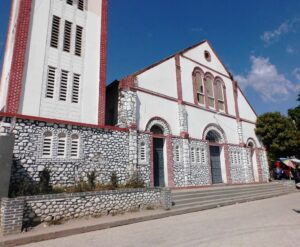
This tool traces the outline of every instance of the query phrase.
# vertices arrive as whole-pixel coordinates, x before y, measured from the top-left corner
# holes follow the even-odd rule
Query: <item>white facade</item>
[[[121,80],[119,84],[118,125],[122,127],[130,127],[135,126],[140,133],[147,133],[152,135],[152,143],[149,151],[154,156],[149,161],[153,166],[152,175],[158,179],[162,180],[165,186],[193,186],[217,183],[249,183],[267,181],[268,177],[265,159],[265,151],[255,132],[256,114],[232,76],[228,71],[207,41],[197,44],[129,76]],[[208,162],[200,162],[200,158],[196,158],[197,148],[201,145],[206,146],[204,156]],[[155,144],[158,139],[163,139],[164,143],[163,148]],[[160,179],[155,170],[163,170],[163,174]],[[158,169],[159,163],[163,166]]]
[[[102,54],[100,54],[102,28],[106,29],[106,27],[101,27],[102,13],[102,0],[86,0],[82,1],[76,0],[71,1],[61,0],[50,0],[48,1],[32,1],[31,6],[31,12],[26,51],[26,55],[24,59],[22,86],[21,95],[18,110],[18,114],[94,124],[98,124],[99,101],[100,87],[100,62]],[[8,46],[6,47],[3,70],[1,81],[1,101],[0,109],[6,111],[8,102],[7,97],[9,82],[9,73],[11,69],[14,53],[18,52],[14,47],[14,41],[19,42],[15,38],[14,34],[15,28],[18,24],[18,15],[22,15],[17,7],[21,5],[21,1],[13,1],[11,20],[8,32]],[[53,95],[47,98],[48,71],[51,66],[55,71],[55,78],[53,84]],[[53,37],[53,17],[59,18],[59,22],[57,34],[58,40],[56,48],[51,45]],[[65,71],[67,75],[65,84],[62,88],[62,71]],[[68,21],[70,29],[68,35],[66,26]],[[76,86],[74,86],[74,76],[76,76]],[[83,4],[83,9],[78,5]],[[64,48],[66,43],[69,48]],[[76,54],[76,49],[80,52]]]

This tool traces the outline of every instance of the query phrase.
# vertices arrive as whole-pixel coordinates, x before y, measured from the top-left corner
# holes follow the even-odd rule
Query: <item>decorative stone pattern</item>
[[[173,160],[174,180],[175,186],[180,187],[189,186],[193,186],[210,185],[210,170],[208,152],[208,143],[204,141],[196,140],[191,140],[180,138],[172,138],[173,154],[174,158]],[[179,162],[176,158],[176,146],[179,146],[180,154],[180,159]],[[192,148],[194,148],[195,155],[194,162],[191,157]],[[197,148],[200,151],[198,159],[196,156],[199,154],[196,154]]]
[[[173,166],[174,178],[174,182],[175,186],[180,187],[186,186],[185,185],[187,179],[185,176],[185,168],[183,162],[183,139],[179,138],[172,138],[173,156]],[[176,159],[176,149],[177,145],[179,148],[179,160]]]
[[[136,106],[137,96],[136,92],[127,90],[121,90],[119,91],[118,110],[118,126],[123,127],[129,127],[133,124],[136,124]]]
[[[188,119],[187,112],[184,105],[180,104],[178,104],[178,108],[179,122],[180,132],[188,132]]]
[[[237,121],[237,131],[239,139],[240,144],[241,143],[244,143],[243,137],[243,133],[242,122],[241,121]]]
[[[210,183],[210,169],[209,162],[208,149],[209,147],[207,142],[195,140],[191,140],[190,143],[190,151],[192,155],[192,148],[194,148],[195,155],[194,160],[190,159],[190,176],[189,185],[194,186],[205,185],[209,185]],[[198,155],[197,150],[197,148],[200,152]]]
[[[15,141],[14,154],[11,183],[14,183],[22,178],[34,182],[39,182],[39,172],[47,168],[50,172],[51,178],[51,183],[55,185],[72,185],[80,179],[87,180],[87,174],[93,171],[96,171],[97,180],[102,183],[108,182],[113,171],[117,173],[118,178],[121,183],[125,183],[129,176],[129,141],[128,132],[124,131],[110,130],[96,128],[62,124],[47,123],[38,121],[18,119],[14,127]],[[76,132],[80,137],[80,151],[79,157],[75,159],[71,159],[69,155],[70,149],[67,141],[67,153],[65,157],[57,157],[57,134],[64,131],[69,136]],[[42,157],[42,150],[43,134],[45,130],[53,132],[53,146],[52,151],[53,157],[47,158]]]
[[[164,120],[157,117],[155,117],[151,119],[148,123],[146,127],[146,131],[149,131],[150,133],[151,128],[155,125],[156,125],[162,128],[163,130],[163,134],[166,135],[172,134],[171,131],[171,130],[169,126]]]
[[[251,160],[249,150],[246,148],[241,147],[237,146],[231,146],[229,145],[230,169],[230,171],[232,182],[233,183],[247,183],[252,182],[254,181]]]
[[[2,235],[6,235],[21,232],[22,228],[30,227],[37,223],[72,219],[87,216],[98,216],[111,215],[143,209],[163,207],[165,209],[171,209],[171,193],[170,189],[164,189],[154,188],[152,189],[131,189],[110,191],[92,192],[88,192],[65,194],[58,194],[21,197],[12,199],[6,198],[2,198],[1,205],[1,220],[0,231]]]
[[[207,140],[206,139],[207,134],[211,131],[213,131],[217,133],[218,133],[219,139],[215,141],[217,141],[219,143],[226,143],[227,141],[226,135],[225,134],[223,130],[216,124],[209,124],[205,129],[203,133],[203,140]]]
[[[152,138],[150,134],[148,134],[140,133],[138,136],[138,164],[137,169],[142,178],[146,185],[146,186],[150,186],[150,176],[151,172],[150,167],[150,162],[151,154],[150,156],[151,148],[150,150],[151,138]],[[141,144],[144,143],[145,145],[145,158],[143,161],[141,158]]]
[[[268,182],[270,177],[269,172],[269,167],[267,158],[266,151],[262,150],[259,150],[259,158],[261,166],[262,172],[262,182]]]
[[[137,130],[133,129],[130,129],[129,132],[129,171],[132,175],[137,168],[138,159],[137,154],[138,156],[138,141],[137,143],[138,137]]]

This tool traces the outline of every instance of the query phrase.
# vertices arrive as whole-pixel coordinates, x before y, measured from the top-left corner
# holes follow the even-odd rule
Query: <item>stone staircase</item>
[[[207,209],[239,203],[256,200],[263,199],[283,195],[290,193],[295,192],[295,185],[288,184],[275,182],[272,182],[267,184],[247,185],[225,186],[215,186],[207,188],[194,189],[174,190],[172,192],[172,200],[173,204],[172,211],[181,211],[185,213],[190,212],[194,212]]]

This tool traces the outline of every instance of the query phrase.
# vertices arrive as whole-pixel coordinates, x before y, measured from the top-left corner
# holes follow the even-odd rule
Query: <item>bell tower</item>
[[[53,0],[43,1],[21,0],[12,0],[10,16],[0,84],[0,111],[12,115],[25,115],[99,125],[104,125],[105,119],[106,58],[107,46],[107,22],[108,0]]]

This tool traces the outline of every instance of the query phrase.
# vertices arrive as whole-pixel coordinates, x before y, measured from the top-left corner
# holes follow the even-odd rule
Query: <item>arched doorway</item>
[[[154,177],[154,186],[157,187],[164,187],[165,185],[165,181],[164,162],[164,140],[165,139],[157,137],[153,138],[153,159],[154,165],[153,169]],[[150,132],[152,132],[154,136],[163,135],[163,130],[160,126],[156,125],[153,125],[150,130]]]
[[[256,154],[255,151],[256,145],[255,141],[251,138],[250,137],[247,141],[247,147],[250,148],[250,160],[253,171],[253,176],[254,182],[259,182],[259,174],[258,170]]]
[[[159,117],[155,117],[150,119],[146,127],[146,131],[152,132],[152,137],[153,157],[151,165],[151,175],[150,179],[153,181],[150,183],[156,187],[163,187],[172,185],[172,181],[168,179],[170,179],[168,172],[170,171],[169,166],[171,165],[168,159],[168,150],[171,149],[170,135],[171,133],[170,127],[166,121]]]
[[[220,159],[221,153],[221,149],[218,143],[220,143],[222,139],[221,135],[215,130],[209,130],[206,135],[206,140],[209,141],[210,158],[211,166],[212,184],[216,184],[223,183],[222,175],[221,162],[221,157]]]

